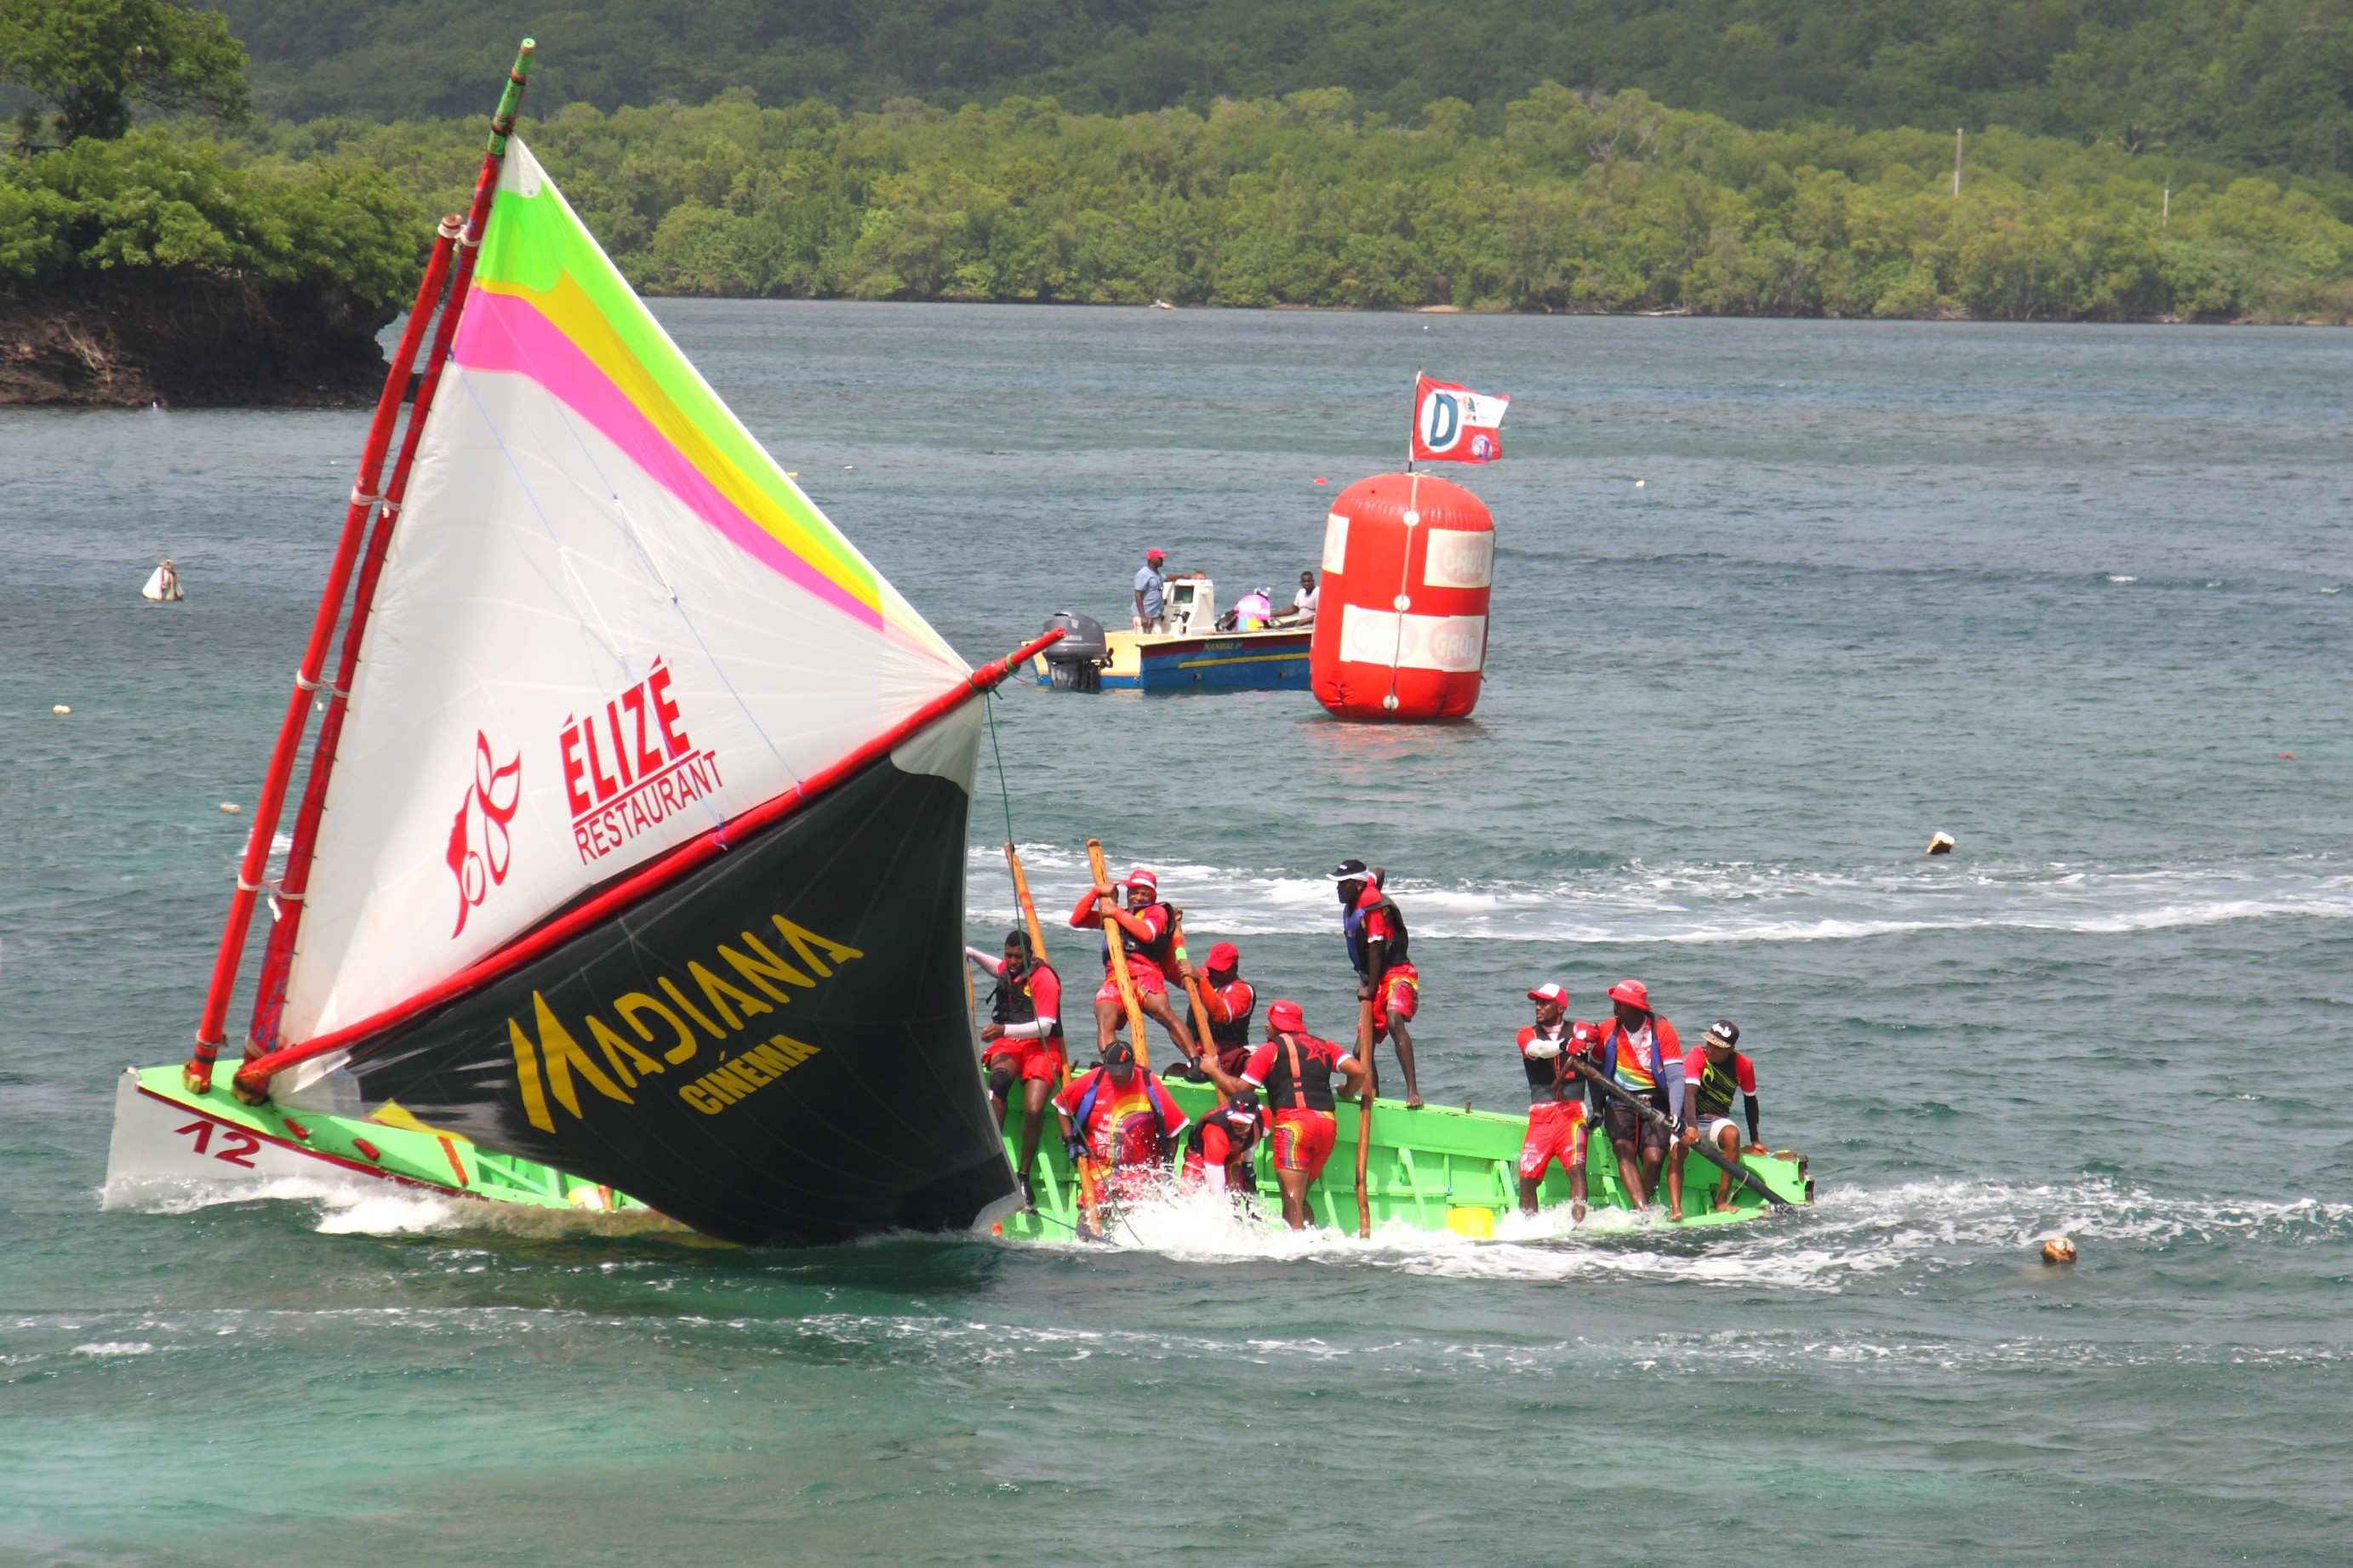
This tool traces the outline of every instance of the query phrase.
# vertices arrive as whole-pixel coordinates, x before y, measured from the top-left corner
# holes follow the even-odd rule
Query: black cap
[[[1231,1095],[1229,1101],[1229,1108],[1254,1113],[1259,1108],[1259,1098],[1255,1089],[1246,1084]]]
[[[1330,875],[1330,879],[1337,882],[1367,879],[1369,875],[1366,866],[1361,859],[1348,858],[1343,860]]]
[[[1741,1032],[1736,1024],[1727,1019],[1717,1019],[1706,1031],[1707,1039],[1736,1047]]]
[[[1134,1049],[1128,1042],[1115,1038],[1101,1049],[1101,1060],[1105,1066],[1134,1065],[1135,1058]]]

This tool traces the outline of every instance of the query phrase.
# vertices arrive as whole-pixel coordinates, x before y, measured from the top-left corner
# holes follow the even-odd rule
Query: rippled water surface
[[[428,1199],[292,1188],[252,1203],[99,1212],[113,1073],[185,1048],[244,819],[300,641],[364,421],[326,414],[0,414],[0,1561],[44,1563],[2341,1563],[2353,1514],[2353,1151],[2345,1108],[2353,1037],[2353,337],[2295,332],[707,304],[663,308],[686,350],[836,519],[969,658],[1002,652],[1065,604],[1113,620],[1146,544],[1238,591],[1312,565],[1335,489],[1396,461],[1416,367],[1514,395],[1504,465],[1470,475],[1501,530],[1489,686],[1472,723],[1409,732],[1337,725],[1298,693],[1150,700],[1011,691],[996,707],[1008,790],[984,754],[969,900],[976,941],[1011,915],[997,846],[1009,816],[1045,901],[1076,897],[1087,834],[1160,871],[1198,943],[1231,935],[1261,984],[1344,1033],[1348,994],[1323,869],[1346,853],[1389,867],[1424,970],[1423,1078],[1432,1099],[1511,1104],[1523,991],[1558,978],[1589,1016],[1609,980],[1638,973],[1686,1031],[1728,1014],[1755,1045],[1769,1141],[1810,1152],[1820,1201],[1787,1222],[1688,1236],[1657,1226],[1460,1238],[1270,1238],[1183,1207],[1144,1214],[1119,1251],[908,1240],[787,1256],[488,1227]],[[163,608],[135,595],[167,551],[192,596]],[[2032,1259],[2053,1229],[2082,1245],[2072,1271]]]

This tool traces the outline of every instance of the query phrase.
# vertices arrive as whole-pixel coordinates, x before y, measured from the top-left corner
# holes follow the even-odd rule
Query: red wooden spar
[[[593,897],[415,996],[354,1023],[245,1062],[235,1077],[236,1094],[248,1103],[261,1103],[275,1073],[375,1034],[431,1008],[479,989],[645,899],[726,851],[730,844],[774,825],[810,804],[975,697],[993,689],[1012,672],[1065,634],[1057,627],[999,659],[990,661],[884,732],[798,785],[675,847]]]
[[[280,882],[277,917],[269,931],[244,1054],[248,1060],[275,1047],[286,984],[302,915],[316,834],[376,585],[424,422],[413,413],[362,559],[335,677],[326,687],[329,694]],[[413,358],[414,340],[448,279],[449,258],[465,229],[465,218],[453,214],[442,221],[408,329],[404,332],[402,359],[396,374]],[[416,405],[418,411],[429,408],[447,350],[446,338],[438,334]]]
[[[411,363],[435,300],[421,289],[375,411],[328,578],[264,780],[208,987],[192,1057],[183,1073],[192,1092],[207,1090],[255,902],[329,643],[339,620],[365,524],[378,498],[375,492],[394,426],[405,398]],[[401,482],[423,423],[471,275],[534,45],[528,38],[522,43],[495,114],[450,289],[402,453]]]

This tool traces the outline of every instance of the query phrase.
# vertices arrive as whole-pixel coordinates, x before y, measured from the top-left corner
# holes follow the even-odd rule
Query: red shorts
[[[1588,1138],[1583,1101],[1543,1103],[1532,1107],[1518,1171],[1523,1179],[1541,1179],[1551,1161],[1557,1159],[1566,1172],[1585,1164]]]
[[[1390,969],[1384,975],[1376,991],[1374,1000],[1374,1033],[1377,1039],[1385,1033],[1390,1020],[1411,1022],[1418,1010],[1419,990],[1418,973],[1410,964],[1400,964]]]
[[[1066,1056],[1058,1042],[1043,1040],[1000,1040],[990,1042],[982,1058],[983,1066],[1003,1065],[1015,1072],[1018,1079],[1059,1083],[1062,1078]]]
[[[1334,1113],[1306,1109],[1288,1109],[1276,1110],[1271,1148],[1273,1163],[1280,1170],[1305,1172],[1312,1181],[1320,1175],[1333,1152],[1336,1136],[1336,1120]]]
[[[1132,956],[1128,960],[1129,973],[1134,987],[1140,994],[1162,995],[1166,994],[1166,983],[1160,969],[1149,960]],[[1115,979],[1107,969],[1103,984],[1096,995],[1096,1001],[1118,1004],[1123,1000]]]

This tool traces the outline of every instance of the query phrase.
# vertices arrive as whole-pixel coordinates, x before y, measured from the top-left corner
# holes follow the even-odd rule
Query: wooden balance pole
[[[1008,840],[1004,847],[1022,921],[1029,939],[1033,962],[1049,963],[1042,934],[1042,930],[1027,881],[1025,870],[1015,845]],[[1061,1068],[1061,1087],[1067,1087],[1072,1076],[1066,1048]]]
[[[1145,1019],[1125,960],[1124,934],[1114,920],[1103,915],[1102,926],[1110,957],[1110,967],[1128,1019],[1137,1066],[1149,1068]],[[1086,844],[1096,889],[1100,889],[1110,881],[1103,854],[1099,839],[1091,837]]]
[[[1191,965],[1185,938],[1181,910],[1172,920],[1173,944],[1176,956],[1183,970],[1183,979],[1198,1047],[1205,1054],[1213,1050],[1209,1019],[1199,977]],[[1219,1100],[1222,1105],[1226,1099],[1220,1089]]]
[[[1366,1078],[1359,1098],[1358,1145],[1356,1156],[1356,1193],[1359,1215],[1361,1238],[1370,1238],[1370,1217],[1368,1186],[1368,1159],[1371,1138],[1372,1106],[1377,1095],[1377,1079],[1372,1036],[1373,1002],[1368,998],[1360,1003],[1358,1038],[1359,1058],[1366,1068]]]

